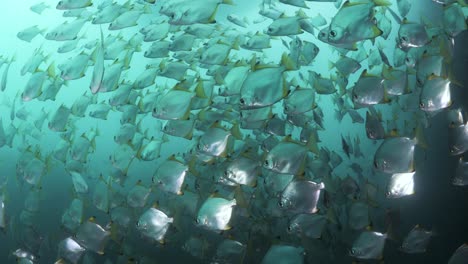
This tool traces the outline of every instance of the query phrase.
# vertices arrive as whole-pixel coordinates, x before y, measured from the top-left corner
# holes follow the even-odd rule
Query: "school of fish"
[[[55,3],[40,2],[30,7],[33,13],[62,12],[65,21],[45,29],[33,24],[16,34],[19,40],[29,43],[42,39],[44,45],[32,50],[29,59],[19,67],[23,82],[22,87],[12,87],[10,66],[18,63],[15,54],[0,55],[1,91],[17,89],[15,98],[9,101],[10,120],[0,120],[0,146],[19,149],[16,172],[0,177],[0,229],[18,245],[12,254],[19,263],[40,263],[44,250],[56,252],[56,263],[159,263],[156,256],[140,249],[149,248],[157,252],[180,250],[203,263],[350,263],[354,261],[379,261],[385,259],[384,248],[390,239],[405,254],[423,254],[435,235],[432,227],[412,223],[412,230],[399,230],[399,211],[388,206],[412,198],[424,158],[417,155],[431,147],[423,134],[435,115],[447,114],[449,138],[446,155],[459,157],[456,172],[448,181],[457,189],[468,185],[468,162],[463,154],[468,151],[468,129],[466,112],[451,94],[454,89],[462,89],[452,73],[454,37],[467,30],[468,4],[462,0],[426,0],[427,4],[444,6],[440,25],[422,17],[420,21],[408,19],[414,0],[262,0],[250,7],[255,16],[229,12],[237,0],[138,0],[121,3],[110,0],[62,0]],[[42,234],[35,220],[40,215],[45,184],[58,167],[63,168],[72,196],[63,198],[68,207],[59,209],[60,234]],[[15,215],[9,205],[7,184],[13,181],[24,191],[24,206]],[[60,103],[57,98],[79,81],[86,84],[72,104]],[[467,244],[455,250],[448,264],[468,263]],[[48,132],[59,136],[47,152],[41,146],[41,134]],[[349,131],[332,126],[327,118],[337,123],[350,121],[360,131]],[[156,165],[155,170],[137,176],[134,168],[149,165]],[[316,5],[325,6],[335,15],[328,17],[314,11]],[[55,53],[46,52],[43,47],[49,43],[61,44]],[[83,131],[80,127],[80,120],[91,120],[92,127]],[[111,154],[104,159],[96,157],[104,146]],[[35,102],[43,106],[40,111],[31,111],[30,105]],[[321,53],[326,53],[329,61],[317,61]],[[229,15],[220,17],[220,9],[228,10]],[[267,53],[274,48],[283,52]]]

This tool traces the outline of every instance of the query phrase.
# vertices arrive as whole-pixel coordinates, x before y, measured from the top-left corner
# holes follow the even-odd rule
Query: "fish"
[[[48,128],[53,131],[65,131],[68,124],[69,117],[71,113],[71,110],[67,107],[62,104],[59,107],[53,115],[48,124]]]
[[[390,67],[386,68],[385,66],[381,74],[385,77],[383,83],[385,91],[390,95],[397,95],[408,94],[410,91],[409,83],[408,78],[408,73],[407,71],[399,70]]]
[[[174,6],[170,6],[166,9],[161,11],[170,17],[169,23],[173,25],[190,25],[198,23],[207,24],[215,22],[215,18],[218,8],[219,4],[226,4],[231,5],[234,3],[230,0],[209,0],[202,3],[194,3],[190,4],[187,0],[181,2],[185,4]]]
[[[238,139],[242,138],[238,126],[232,126],[230,130],[220,127],[218,123],[215,123],[200,137],[196,148],[199,153],[204,154],[209,156],[220,157],[226,157],[232,150],[234,138],[238,138]]]
[[[14,55],[10,60],[4,70],[0,84],[0,89],[1,91],[5,91],[6,87],[7,87],[7,83],[9,71],[11,65],[15,60],[16,62],[16,55]],[[14,110],[14,107],[13,108]]]
[[[153,176],[152,181],[158,188],[166,192],[181,195],[183,194],[182,187],[185,178],[188,172],[189,168],[184,164],[173,156],[170,157],[170,158],[163,162],[161,164],[158,168]]]
[[[414,150],[417,143],[417,139],[411,139],[407,137],[394,137],[392,138],[388,138],[384,140],[377,150],[374,156],[374,167],[379,171],[387,173],[406,173],[414,171]]]
[[[418,253],[422,253],[426,252],[427,247],[430,241],[430,239],[433,235],[433,231],[428,231],[418,225],[416,225],[408,234],[403,241],[400,250],[406,253],[413,254]]]
[[[446,33],[450,36],[454,38],[455,37],[462,32],[467,29],[467,22],[465,21],[466,17],[462,9],[462,6],[466,7],[467,4],[460,1],[460,4],[455,3],[447,6],[444,11],[443,25]]]
[[[302,10],[297,11],[295,16],[288,17],[283,15],[272,22],[267,28],[264,33],[273,36],[288,36],[302,34],[303,32],[301,25],[301,20],[308,18]]]
[[[319,198],[321,190],[325,188],[324,183],[317,183],[310,181],[291,181],[286,187],[281,194],[279,200],[278,204],[281,209],[293,213],[303,213],[312,214],[318,212],[317,205]]]
[[[288,88],[285,80],[283,76],[284,72],[293,68],[286,54],[283,54],[280,66],[272,65],[256,66],[254,71],[249,72],[240,89],[240,98],[239,100],[241,109],[253,109],[265,107],[272,105],[285,97],[288,93]]]
[[[253,187],[257,186],[257,176],[259,172],[260,165],[258,161],[253,160],[246,157],[241,156],[234,159],[227,164],[224,173],[222,177],[226,180],[237,185],[245,185]]]
[[[135,185],[128,191],[126,199],[127,205],[133,208],[140,208],[144,207],[152,190],[141,183],[141,181],[138,181],[136,185]]]
[[[389,198],[400,198],[406,196],[413,195],[414,193],[414,178],[415,172],[408,172],[406,173],[396,173],[392,175],[388,185],[387,190],[386,197]]]
[[[403,17],[407,17],[407,15],[410,11],[412,6],[411,2],[408,0],[396,0],[397,4],[398,10],[402,18]]]
[[[264,256],[261,262],[263,264],[269,264],[281,262],[282,263],[290,262],[293,263],[304,263],[304,248],[300,247],[296,247],[291,245],[272,245],[268,250]]]
[[[86,54],[82,52],[82,53],[67,61],[67,63],[58,65],[58,67],[61,71],[60,77],[64,80],[73,80],[81,78],[85,76],[85,75],[90,57]]]
[[[70,172],[70,173],[72,177],[72,181],[74,189],[76,192],[77,193],[88,193],[89,187],[87,183],[81,174],[76,172]]]
[[[384,79],[379,76],[368,74],[366,70],[364,70],[358,80],[355,84],[352,90],[352,99],[356,107],[373,105],[383,103],[387,100],[385,97],[385,91],[383,83]]]
[[[237,204],[235,199],[227,200],[223,198],[215,197],[211,197],[204,201],[199,210],[197,215],[196,222],[201,227],[214,231],[219,231],[232,229],[230,228],[229,223],[231,219],[233,208]]]
[[[217,261],[222,263],[225,262],[229,262],[233,263],[238,261],[242,261],[246,251],[247,246],[241,243],[241,242],[229,239],[225,239],[219,244],[218,244],[215,255],[213,258],[214,261]]]
[[[378,232],[370,231],[363,231],[353,243],[350,252],[350,256],[354,257],[358,259],[379,259],[383,256],[383,251],[387,237],[387,235]]]
[[[399,45],[404,49],[414,48],[417,47],[422,47],[426,45],[431,41],[426,30],[425,26],[421,24],[407,21],[408,20],[403,20],[403,24],[401,24],[399,29],[398,34]]]
[[[33,13],[34,12],[38,14],[41,15],[44,10],[49,8],[51,7],[44,2],[40,2],[40,3],[35,4],[31,6],[30,5],[30,9]]]
[[[468,185],[468,180],[467,182],[468,176],[468,163],[464,161],[462,157],[460,157],[457,164],[456,169],[455,175],[453,176],[452,181],[451,181],[453,185],[458,186],[464,186]]]
[[[322,215],[316,214],[299,214],[293,218],[289,223],[288,230],[287,228],[288,233],[294,234],[301,237],[303,236],[309,238],[318,239],[322,237],[322,233],[328,221],[326,217]]]
[[[317,94],[332,94],[336,92],[336,87],[331,79],[327,78],[321,76],[321,74],[318,74],[312,71],[309,71],[309,83],[312,83],[315,90]]]
[[[106,182],[106,181],[101,174],[95,187],[94,192],[92,197],[92,201],[95,207],[100,210],[106,213],[108,213],[110,204],[110,198],[111,200],[110,193],[110,181]]]
[[[467,244],[463,244],[457,248],[449,259],[448,264],[461,264],[466,260],[468,253],[467,254],[468,248]]]
[[[78,229],[75,238],[77,242],[88,250],[92,251],[100,255],[104,255],[104,250],[110,238],[110,232],[106,230],[98,224],[94,222],[95,218],[91,217],[88,221],[84,222]]]
[[[96,94],[101,88],[104,76],[105,71],[104,60],[104,40],[102,28],[100,26],[100,45],[96,47],[95,51],[96,55],[91,82],[90,85],[90,89],[92,93],[92,94]]]
[[[242,27],[247,28],[249,26],[249,22],[247,18],[248,17],[241,18],[239,17],[235,14],[230,14],[228,15],[227,15],[226,19],[236,25]]]
[[[307,145],[294,141],[289,137],[287,137],[282,141],[275,146],[269,151],[264,159],[263,163],[263,167],[269,170],[279,173],[299,175],[304,171],[306,163],[306,156],[309,151],[313,153],[318,154],[319,153],[316,139],[314,134],[312,134],[308,141]]]
[[[27,42],[31,42],[37,35],[42,34],[44,33],[45,29],[41,29],[36,25],[29,27],[24,29],[17,33],[17,37],[22,40]]]
[[[113,22],[116,18],[120,16],[121,13],[125,11],[125,7],[117,4],[110,4],[98,10],[98,11],[93,18],[91,22],[93,24],[102,24],[109,23]]]
[[[290,115],[297,115],[315,109],[317,106],[315,102],[315,91],[312,89],[302,88],[298,87],[298,88],[291,92],[283,101],[284,113]]]
[[[366,114],[366,119],[365,124],[366,134],[369,139],[376,139],[374,140],[384,139],[386,135],[385,132],[384,128],[382,124],[381,117],[375,110],[371,111],[367,111]],[[372,114],[370,113],[373,112]]]
[[[143,235],[149,238],[162,244],[164,244],[164,238],[167,231],[169,227],[174,221],[173,217],[168,217],[164,212],[153,207],[148,209],[140,216],[136,225],[136,229]]]
[[[183,34],[181,35],[171,39],[172,40],[169,45],[168,49],[173,52],[180,51],[191,51],[193,46],[196,38],[196,36],[191,34]]]
[[[131,8],[123,12],[110,23],[108,29],[111,30],[118,30],[136,26],[138,25],[138,21],[141,15],[151,13],[151,9],[147,6],[146,6],[141,9],[135,8]]]
[[[85,253],[86,249],[83,247],[76,241],[71,237],[68,237],[64,239],[58,244],[58,256],[61,258],[56,262],[65,261],[75,264],[79,262],[84,253]]]
[[[77,230],[82,223],[83,221],[83,202],[79,199],[74,198],[76,199],[73,199],[69,206],[64,213],[63,213],[61,222],[63,226],[70,230],[70,231],[74,231]]]
[[[218,41],[217,43],[207,47],[204,51],[202,51],[200,59],[200,63],[204,63],[210,65],[225,65],[227,62],[231,49],[238,49],[238,45],[237,42],[232,44],[223,43],[222,41]]]
[[[7,226],[6,216],[5,201],[5,195],[3,192],[0,197],[0,229],[4,231],[6,231],[5,230]]]
[[[463,109],[461,108],[454,108],[456,109],[451,109],[447,110],[447,119],[449,128],[453,128],[458,127],[464,125],[466,121],[465,118],[465,114]]]
[[[422,91],[420,95],[420,109],[427,112],[431,113],[436,112],[444,108],[450,107],[452,103],[451,99],[450,86],[450,81],[446,79],[439,77],[432,77],[425,82]]]
[[[67,21],[57,26],[51,30],[50,30],[46,33],[45,38],[46,40],[63,41],[75,40],[77,38],[83,27],[87,21],[86,19],[78,18],[70,22]]]
[[[368,39],[373,39],[383,34],[381,29],[378,28],[372,19],[372,13],[375,6],[387,6],[391,4],[386,1],[378,1],[350,2],[351,1],[345,2],[333,18],[328,26],[320,30],[318,37],[318,39],[326,43],[342,48],[356,50],[356,42]]]
[[[348,143],[343,137],[341,134],[341,143],[343,152],[348,156],[348,160],[350,157],[350,153],[351,155],[352,151],[349,144]]]
[[[191,140],[193,136],[193,131],[196,119],[195,116],[191,115],[187,120],[168,120],[168,121],[163,127],[163,132],[168,135],[185,138]]]
[[[369,205],[365,203],[361,202],[353,202],[349,208],[348,211],[348,223],[349,227],[355,230],[362,230],[369,226],[370,222],[369,209]]]
[[[87,7],[92,5],[92,1],[90,0],[62,0],[57,3],[56,9],[60,10],[77,9]]]
[[[335,62],[333,62],[329,61],[329,69],[335,68],[344,76],[348,76],[361,68],[361,64],[357,61],[349,57],[343,56],[342,56]]]
[[[464,153],[468,150],[468,126],[464,125],[454,127],[449,129],[448,134],[449,135],[448,140],[449,151],[450,155],[454,156],[463,154]]]

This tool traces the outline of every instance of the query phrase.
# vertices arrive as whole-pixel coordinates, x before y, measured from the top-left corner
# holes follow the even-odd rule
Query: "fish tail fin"
[[[457,0],[457,1],[460,5],[460,6],[464,7],[468,7],[468,4],[463,0]]]
[[[386,0],[373,0],[374,4],[377,6],[391,6],[391,2]]]
[[[379,36],[383,34],[383,31],[375,25],[372,27],[372,29],[374,36]],[[376,40],[374,39],[376,38],[372,39],[372,40]]]
[[[318,146],[317,141],[316,133],[311,133],[310,137],[309,138],[307,143],[307,147],[310,151],[318,156],[319,156],[320,151]]]
[[[223,4],[234,5],[234,2],[231,0],[222,0],[222,2]]]
[[[423,126],[420,122],[415,129],[415,138],[416,144],[425,149],[427,149],[428,148],[428,144],[425,138],[423,130]]]
[[[56,63],[52,62],[47,69],[48,76],[52,78],[56,76],[55,71],[55,64]]]
[[[281,61],[281,65],[283,65],[286,69],[286,71],[296,70],[297,68],[297,67],[293,60],[288,56],[286,52],[282,54]]]
[[[397,233],[399,221],[400,221],[400,211],[399,209],[395,210],[387,209],[387,211],[385,215],[385,220],[387,227],[386,236],[387,234],[387,239],[389,239],[393,241],[397,242],[401,241]]]
[[[305,12],[301,9],[299,9],[296,13],[297,16],[303,19],[309,18]]]
[[[334,68],[335,67],[335,63],[329,60],[328,63],[328,69],[330,70]]]
[[[243,138],[243,136],[241,132],[239,127],[239,123],[237,122],[235,122],[232,127],[231,129],[231,133],[235,139],[242,140]]]

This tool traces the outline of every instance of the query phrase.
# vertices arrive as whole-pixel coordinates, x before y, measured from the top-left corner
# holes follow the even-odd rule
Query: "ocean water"
[[[61,80],[59,66],[82,52],[91,55],[100,44],[100,27],[88,21],[79,32],[77,48],[67,53],[56,52],[65,42],[45,39],[45,35],[63,22],[74,20],[62,16],[63,11],[55,8],[59,1],[43,1],[48,7],[40,15],[29,10],[38,0],[4,0],[0,9],[1,30],[0,57],[7,59],[15,57],[9,69],[6,89],[0,93],[0,119],[4,128],[15,127],[12,145],[0,147],[0,193],[4,196],[6,227],[0,233],[0,263],[14,263],[19,260],[12,253],[21,248],[36,256],[35,263],[53,263],[61,258],[58,250],[59,242],[68,237],[75,237],[77,231],[64,227],[62,217],[74,199],[80,199],[84,205],[82,224],[91,219],[112,233],[102,255],[87,249],[77,263],[199,263],[211,263],[218,246],[223,239],[237,240],[245,246],[244,263],[260,263],[271,245],[289,245],[305,248],[304,263],[351,263],[357,260],[348,254],[353,242],[362,230],[350,230],[345,220],[338,229],[327,212],[335,208],[346,211],[352,201],[330,200],[336,207],[325,204],[325,191],[331,192],[327,184],[319,199],[318,213],[327,217],[327,227],[321,239],[306,239],[286,233],[287,223],[295,215],[278,209],[264,213],[254,198],[247,201],[247,208],[263,212],[245,217],[238,200],[230,223],[231,229],[220,232],[207,229],[196,224],[196,215],[203,201],[213,193],[232,199],[234,188],[213,182],[196,191],[184,186],[185,193],[193,192],[199,200],[195,207],[195,214],[181,211],[170,201],[188,199],[186,194],[180,196],[169,194],[159,189],[151,180],[161,164],[174,154],[181,160],[195,152],[197,144],[207,128],[194,129],[192,140],[166,135],[169,141],[162,143],[159,158],[149,161],[132,158],[123,179],[118,178],[111,158],[122,152],[121,144],[116,143],[115,137],[122,126],[122,111],[113,106],[105,120],[91,117],[89,113],[98,102],[108,106],[110,98],[119,90],[92,94],[89,88],[94,68],[92,59],[82,78],[66,81],[53,100],[22,100],[21,96],[32,73],[20,74],[22,68],[37,50],[41,50],[46,57],[37,69],[44,72],[50,64],[54,68],[57,80]],[[376,198],[370,206],[370,229],[384,233],[388,231],[388,212],[398,212],[398,221],[392,222],[397,238],[387,239],[381,260],[362,260],[366,263],[447,263],[453,252],[462,244],[468,242],[468,190],[466,186],[454,186],[452,182],[460,155],[450,156],[447,109],[429,118],[423,129],[428,148],[416,147],[415,164],[414,194],[396,199],[389,199],[384,196],[390,175],[374,171],[374,154],[382,141],[367,139],[364,123],[353,122],[348,114],[338,121],[334,111],[341,110],[333,95],[317,95],[314,102],[323,113],[323,128],[317,130],[319,148],[326,148],[339,154],[344,161],[327,176],[342,180],[349,176],[359,182],[360,188],[368,184],[377,190]],[[262,4],[260,0],[233,0],[234,5],[220,4],[210,25],[229,36],[236,33],[242,39],[257,33],[263,34],[273,20],[268,18],[256,24]],[[328,24],[315,28],[315,34],[305,32],[296,36],[315,45],[321,50],[311,64],[286,73],[288,82],[312,71],[331,79],[335,70],[329,68],[329,61],[337,61],[341,56],[332,45],[320,41],[317,36],[320,29],[327,27],[339,10],[333,3],[306,1],[307,9],[301,9],[310,17],[323,16]],[[465,29],[454,38],[450,66],[452,108],[468,109],[468,34]],[[71,161],[70,150],[77,137],[99,129],[85,163],[81,161],[80,173],[89,187],[87,193],[76,193],[69,166],[51,155],[62,138],[71,143],[65,160]],[[169,227],[164,245],[145,237],[136,227],[139,217],[153,205],[163,211],[185,228]],[[385,127],[387,121],[396,125],[401,136],[412,136],[412,130],[423,118],[417,104],[411,112],[403,108],[395,95],[389,103],[374,106],[381,112]],[[249,61],[254,53],[261,64],[278,64],[282,55],[291,51],[283,42],[290,43],[295,37],[282,36],[270,38],[271,47],[258,52],[241,48],[230,50],[228,65],[239,60]],[[127,41],[134,36],[143,37],[139,30],[154,21],[167,24],[168,18],[158,11],[172,0],[161,0],[147,6],[146,12],[139,17],[137,25],[119,30],[108,30],[108,24],[101,25],[104,37],[119,36]],[[191,166],[185,180],[186,186],[191,185],[205,174],[218,176],[224,172],[226,162],[239,155],[236,149],[227,157],[217,157],[205,163],[200,156],[184,163]],[[148,65],[172,61],[173,51],[164,59],[148,59],[143,55],[153,42],[142,41],[118,80],[132,83]],[[83,93],[94,98],[84,117],[69,116],[65,132],[56,132],[47,127],[60,105],[70,108]],[[406,18],[414,22],[424,21],[434,27],[441,26],[444,18],[444,7],[429,0],[411,1],[412,7]],[[407,254],[400,250],[402,240],[416,224],[433,232],[425,253]],[[140,111],[137,116],[139,133],[147,136],[144,145],[151,139],[162,139],[164,134],[161,129],[168,121]],[[25,165],[19,162],[26,153],[33,153],[35,157],[47,163],[47,168],[36,185],[28,183],[21,172]],[[388,39],[374,38],[392,63],[400,24],[386,11],[392,25]],[[148,92],[163,93],[177,84],[178,80],[157,76],[153,85],[137,91],[140,99]],[[143,207],[129,207],[127,195],[136,184],[152,190]],[[262,142],[257,133],[268,135],[262,129],[246,129],[241,126],[242,141],[247,142],[249,136],[257,145],[257,160],[261,165],[267,152],[260,148]],[[108,211],[98,209],[94,198],[103,179],[109,184],[111,206]],[[346,90],[350,91],[364,69],[380,74],[383,63],[371,68],[368,59],[363,59],[360,70],[348,76]],[[362,156],[346,156],[342,147],[342,137],[359,138]],[[128,227],[117,226],[111,219],[113,208],[127,208],[131,214]],[[191,61],[187,76],[200,76],[205,80],[213,80],[195,56]],[[19,40],[17,33],[35,24],[44,31],[29,42]],[[239,187],[245,194],[259,194],[264,186],[265,173],[260,169],[255,187]],[[294,16],[299,7],[272,1],[275,8],[288,16]],[[249,21],[246,27],[235,26],[226,16],[234,14]],[[358,47],[369,55],[378,45],[367,39]],[[284,120],[283,98],[272,106],[272,112]],[[196,54],[210,38],[198,38],[190,53]],[[304,178],[323,183],[324,175],[313,175],[307,169]],[[86,10],[94,15],[102,1],[95,0]],[[168,41],[184,29],[174,27],[164,40]],[[298,139],[302,127],[296,126],[291,130],[293,141]],[[213,102],[219,102],[218,88],[223,84],[215,84],[213,91]],[[239,103],[224,101],[235,113],[239,113]],[[201,242],[191,249],[186,242],[195,237]],[[265,197],[260,203],[277,203],[277,197]],[[355,109],[365,121],[367,107]],[[409,73],[412,91],[415,86],[414,73]],[[348,92],[343,96],[353,108],[351,96]],[[222,120],[229,128],[237,120]],[[38,204],[30,212],[31,200],[31,196]],[[44,122],[37,128],[34,123],[45,117]],[[190,111],[200,120],[199,109]],[[106,70],[115,60],[105,60]],[[219,108],[205,106],[215,112],[223,113]],[[144,5],[138,1],[128,1],[139,7]],[[397,12],[396,1],[389,8]],[[174,7],[183,10],[187,2]],[[6,64],[0,68],[0,75],[5,71]],[[348,55],[355,56],[358,51],[350,51]],[[113,5],[125,3],[117,0]],[[352,166],[361,168],[359,173]],[[133,156],[139,152],[133,149]],[[127,46],[124,51],[133,49]]]

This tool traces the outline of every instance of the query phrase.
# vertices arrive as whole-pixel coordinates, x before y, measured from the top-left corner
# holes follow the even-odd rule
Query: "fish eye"
[[[290,233],[292,231],[292,227],[290,226],[289,225],[287,229]]]
[[[245,104],[245,100],[242,98],[240,98],[240,104],[244,105]]]
[[[378,168],[378,163],[375,159],[374,163],[374,167],[377,168]]]
[[[200,224],[200,219],[197,218],[196,221],[197,224]]]
[[[267,167],[269,164],[268,160],[265,160],[264,163]]]
[[[320,34],[320,37],[325,37],[326,36],[325,32],[320,32],[319,36]]]
[[[335,30],[331,30],[330,32],[330,36],[335,37],[337,34]]]
[[[425,105],[422,101],[420,104],[420,108],[424,108],[425,106]]]
[[[406,36],[402,36],[401,39],[401,41],[406,42],[408,41],[408,38]]]
[[[278,204],[281,208],[282,207],[284,206],[284,203],[281,201],[279,201]]]

